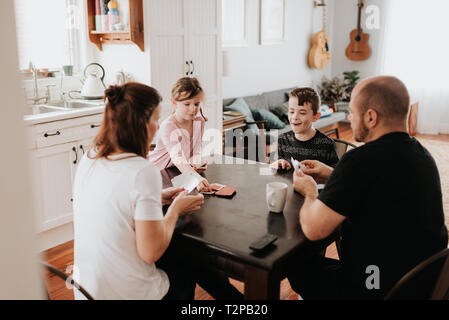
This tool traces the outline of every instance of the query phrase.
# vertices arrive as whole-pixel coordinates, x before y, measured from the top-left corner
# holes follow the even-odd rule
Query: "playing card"
[[[183,188],[189,193],[196,188],[200,181],[200,177],[197,173],[193,172],[189,172],[178,175],[171,180],[171,181],[174,187],[181,188]]]
[[[306,166],[302,164],[298,161],[295,159],[291,158],[291,162],[293,167],[294,167],[295,171],[299,172],[298,173],[302,172],[302,170],[306,169]]]

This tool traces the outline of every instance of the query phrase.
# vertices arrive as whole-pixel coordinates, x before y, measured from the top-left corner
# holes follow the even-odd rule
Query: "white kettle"
[[[81,95],[83,99],[102,99],[104,96],[105,86],[103,81],[105,74],[104,68],[100,64],[96,63],[92,63],[87,65],[84,71],[84,75],[85,79],[84,78],[83,86],[81,91]]]

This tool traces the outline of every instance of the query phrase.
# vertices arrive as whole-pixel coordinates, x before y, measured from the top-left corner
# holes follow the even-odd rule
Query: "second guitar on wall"
[[[361,12],[364,5],[364,0],[358,0],[358,11],[357,28],[352,30],[350,33],[350,42],[345,51],[346,55],[349,60],[357,61],[361,61],[366,60],[371,56],[371,50],[368,44],[369,34],[363,32],[361,25]]]

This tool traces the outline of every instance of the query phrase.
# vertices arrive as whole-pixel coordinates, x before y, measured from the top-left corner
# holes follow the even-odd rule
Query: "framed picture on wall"
[[[260,45],[267,45],[280,44],[285,43],[286,39],[285,24],[285,0],[260,0]]]
[[[248,46],[248,39],[247,35],[248,31],[248,0],[222,0],[222,47],[231,47]]]

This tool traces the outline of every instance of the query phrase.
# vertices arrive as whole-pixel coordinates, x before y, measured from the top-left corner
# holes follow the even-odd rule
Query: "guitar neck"
[[[363,0],[359,0],[358,7],[358,13],[357,26],[358,34],[359,36],[362,32],[361,23],[361,12],[364,5],[363,2]]]

